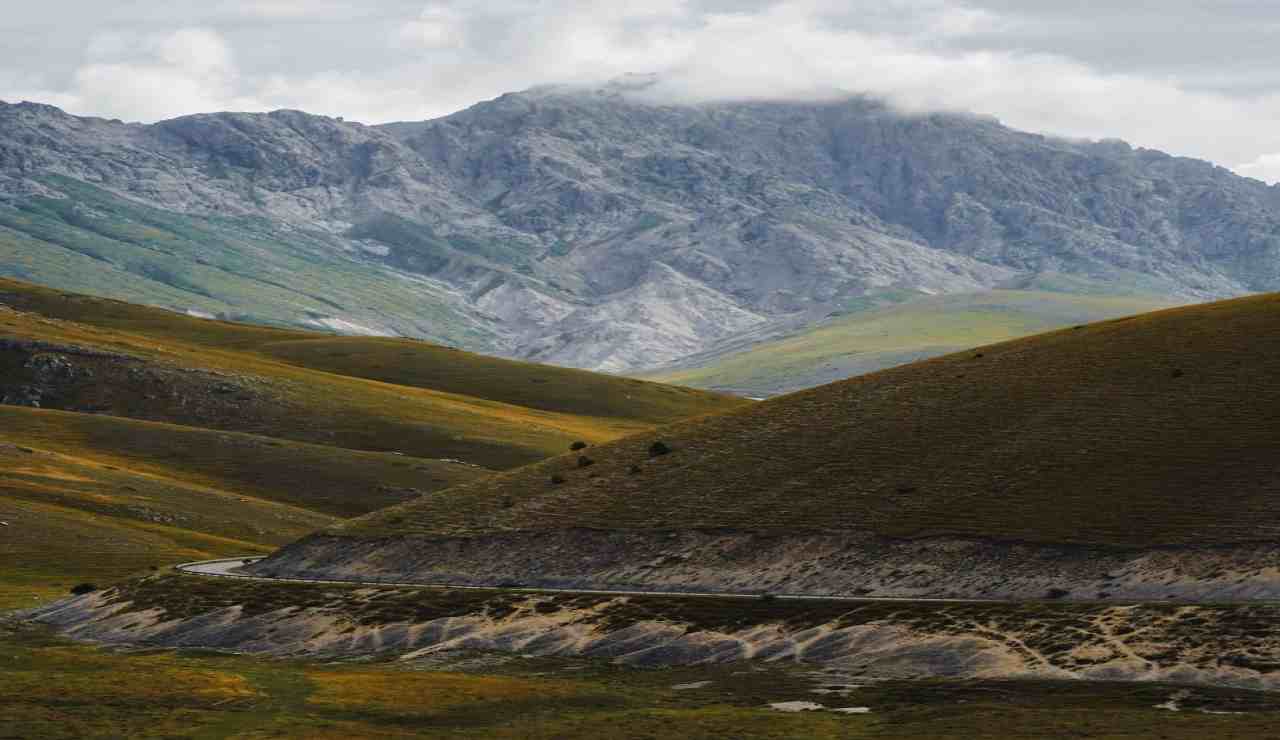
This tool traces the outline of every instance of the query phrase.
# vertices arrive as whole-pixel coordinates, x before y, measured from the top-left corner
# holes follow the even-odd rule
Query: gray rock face
[[[832,103],[729,103],[688,106],[655,105],[616,88],[584,91],[553,87],[506,95],[439,120],[368,126],[297,112],[194,115],[147,126],[71,116],[47,105],[0,105],[0,203],[59,194],[55,175],[71,177],[163,209],[206,217],[255,217],[279,234],[323,232],[351,258],[443,284],[452,307],[484,330],[456,341],[479,350],[616,372],[664,365],[734,336],[795,317],[818,316],[872,290],[895,288],[930,294],[980,290],[1019,275],[1058,271],[1118,282],[1179,299],[1205,299],[1280,288],[1280,190],[1205,163],[1111,142],[1071,142],[1013,131],[989,119],[952,115],[905,116],[863,97]]]

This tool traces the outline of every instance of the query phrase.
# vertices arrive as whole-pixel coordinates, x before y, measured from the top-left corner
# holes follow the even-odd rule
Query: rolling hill
[[[0,499],[0,603],[21,603],[66,589],[73,581],[114,579],[149,566],[232,553],[265,551],[325,525],[564,451],[573,440],[603,441],[678,418],[738,407],[739,399],[621,378],[490,358],[415,341],[288,331],[208,320],[6,280],[0,282]]]
[[[530,583],[917,596],[1124,598],[1265,598],[1280,594],[1280,574],[1273,566],[1279,529],[1280,459],[1274,453],[1273,431],[1280,422],[1280,296],[1269,295],[1132,316],[989,346],[796,393],[716,416],[690,420],[452,488],[448,495],[414,501],[353,520],[296,543],[255,567],[262,573],[318,573],[347,577],[371,574],[467,582],[521,581]]]
[[[991,343],[1036,334],[1055,329],[1169,307],[1171,301],[1150,295],[1110,289],[1105,284],[1060,276],[1043,276],[990,291],[930,297],[891,292],[858,301],[850,311],[837,313],[793,334],[783,331],[781,338],[736,337],[659,371],[643,374],[648,379],[754,397],[769,397]]]

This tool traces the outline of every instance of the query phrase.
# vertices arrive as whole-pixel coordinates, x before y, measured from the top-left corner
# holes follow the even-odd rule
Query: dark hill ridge
[[[568,455],[450,489],[450,493],[370,514],[292,546],[260,566],[265,572],[377,573],[434,580],[446,577],[482,582],[501,577],[540,582],[906,595],[1037,596],[1069,590],[1073,597],[1247,597],[1279,595],[1280,461],[1274,447],[1280,407],[1280,295],[1266,295],[1115,320],[991,346],[796,393],[726,414],[692,420],[586,450],[590,465]],[[654,457],[657,441],[672,451]]]
[[[257,321],[431,337],[480,351],[603,370],[651,369],[779,324],[799,327],[883,289],[919,294],[970,293],[1043,272],[1085,276],[1180,302],[1280,289],[1280,191],[1206,163],[1112,142],[1073,142],[1013,131],[990,119],[956,115],[906,116],[861,96],[830,103],[722,103],[693,106],[656,105],[614,88],[587,90],[551,87],[506,95],[434,121],[369,126],[293,111],[203,114],[146,126],[70,116],[50,106],[0,104],[0,267],[6,274],[52,285]]]

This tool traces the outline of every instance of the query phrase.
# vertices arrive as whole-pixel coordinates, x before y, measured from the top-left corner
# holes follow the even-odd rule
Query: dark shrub
[[[595,461],[587,456],[583,455],[578,457],[577,466],[580,468],[585,468],[593,465]]]
[[[660,440],[651,444],[648,451],[651,458],[668,454],[672,451],[670,447]]]
[[[574,451],[578,451],[584,449],[589,445],[583,441],[574,441],[570,446],[570,450]]]
[[[553,474],[550,479],[551,485],[560,485],[566,482],[566,479],[562,476],[558,474]]]
[[[628,474],[633,475],[641,473],[641,466],[633,464],[628,469]]]
[[[504,497],[501,501],[502,508],[507,509],[514,507],[515,503],[513,499],[509,497]]]
[[[1051,588],[1046,593],[1046,598],[1051,599],[1060,599],[1064,598],[1070,594],[1070,591],[1059,588]]]
[[[81,583],[71,588],[70,593],[74,595],[82,595],[94,592],[99,589],[96,585],[91,583]]]

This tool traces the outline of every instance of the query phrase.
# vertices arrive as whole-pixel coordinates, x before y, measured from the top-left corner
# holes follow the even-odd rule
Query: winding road
[[[761,599],[761,594],[714,592],[660,591],[483,586],[437,583],[316,579],[260,576],[234,572],[244,565],[262,560],[264,556],[254,555],[192,562],[175,565],[173,570],[190,575],[254,580],[339,585],[355,585],[436,589],[457,589],[530,593],[552,593],[595,595],[740,599]],[[770,597],[780,600],[824,602],[838,601],[855,602],[1003,603],[1007,600],[993,599],[965,599],[820,595],[774,594]]]

